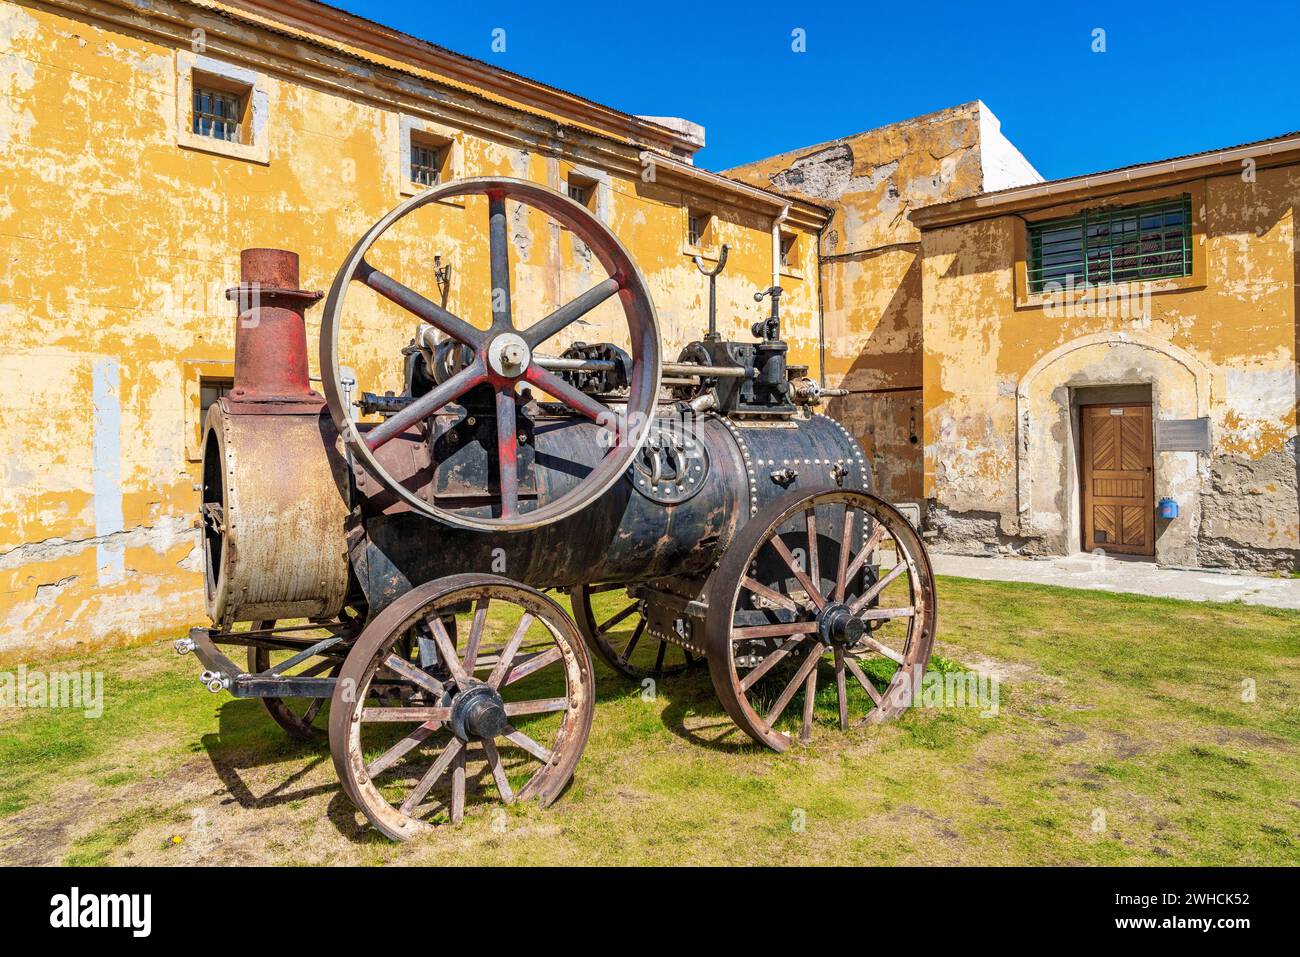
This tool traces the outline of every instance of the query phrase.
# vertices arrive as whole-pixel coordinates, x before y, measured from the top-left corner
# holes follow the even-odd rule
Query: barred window
[[[244,112],[244,98],[238,94],[201,87],[196,84],[193,89],[193,112],[192,131],[196,134],[230,142],[241,142],[241,124]]]
[[[430,187],[438,184],[441,171],[441,158],[440,151],[435,147],[422,145],[412,142],[410,151],[411,161],[411,181],[423,186]]]
[[[1090,210],[1074,217],[1029,224],[1030,261],[1028,265],[1028,282],[1031,292],[1040,293],[1050,284],[1055,287],[1090,286],[1184,276],[1192,273],[1190,196],[1185,194],[1178,198],[1146,205]]]

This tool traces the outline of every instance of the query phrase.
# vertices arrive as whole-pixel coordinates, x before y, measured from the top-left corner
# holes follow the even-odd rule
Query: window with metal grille
[[[244,98],[239,94],[201,87],[195,83],[193,90],[193,120],[192,131],[196,134],[230,142],[241,142],[241,126],[244,110]]]
[[[412,182],[428,187],[438,184],[441,171],[441,158],[440,151],[435,147],[413,143],[411,145],[411,178]]]
[[[1039,293],[1049,285],[1062,288],[1101,285],[1191,275],[1192,264],[1190,195],[1185,194],[1175,199],[1144,205],[1083,211],[1079,216],[1029,224],[1030,260],[1028,266],[1029,291]]]

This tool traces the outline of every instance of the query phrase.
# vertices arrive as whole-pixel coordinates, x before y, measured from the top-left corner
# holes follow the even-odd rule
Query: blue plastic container
[[[1165,497],[1160,500],[1157,507],[1160,519],[1169,520],[1176,519],[1179,515],[1179,505],[1174,499]]]

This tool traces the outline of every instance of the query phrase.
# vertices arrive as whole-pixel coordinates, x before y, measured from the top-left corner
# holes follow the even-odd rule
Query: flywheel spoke
[[[505,194],[501,192],[489,192],[489,235],[492,325],[494,331],[507,331],[513,328],[511,316],[508,227],[505,203]]]
[[[627,280],[619,275],[606,279],[531,326],[522,333],[522,337],[531,349],[536,349],[545,341],[551,338],[615,294],[623,288]]]
[[[498,477],[501,502],[500,518],[514,518],[518,512],[518,442],[516,428],[516,402],[513,383],[496,392],[496,420],[498,451]]]

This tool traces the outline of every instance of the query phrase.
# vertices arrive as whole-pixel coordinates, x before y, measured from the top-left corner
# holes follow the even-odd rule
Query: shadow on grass
[[[322,733],[308,742],[290,738],[275,724],[257,699],[231,699],[221,706],[218,713],[218,732],[201,737],[201,744],[207,752],[214,769],[234,801],[244,808],[257,809],[280,806],[337,790],[337,784],[296,787],[298,783],[323,763],[330,760],[327,736]],[[299,759],[304,761],[300,767],[265,793],[257,794],[246,779],[248,772],[270,765],[278,765]]]

